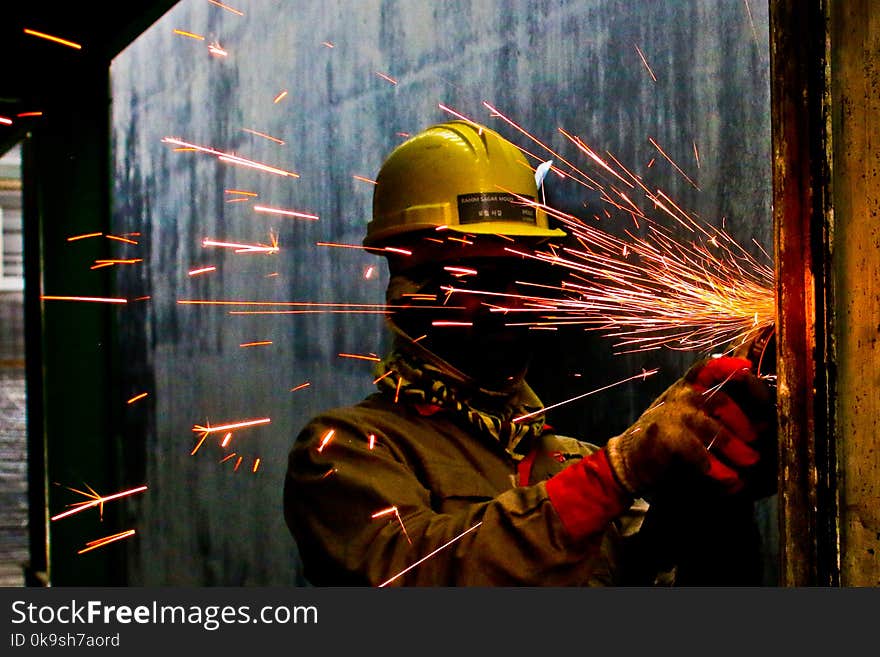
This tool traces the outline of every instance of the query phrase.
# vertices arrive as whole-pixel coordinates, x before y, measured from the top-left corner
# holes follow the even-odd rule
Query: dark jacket
[[[631,501],[613,478],[603,449],[547,431],[535,441],[525,459],[517,462],[496,442],[459,423],[438,407],[395,403],[392,396],[376,393],[357,405],[331,410],[309,421],[291,449],[284,493],[285,516],[303,559],[306,579],[316,586],[392,585],[473,586],[569,586],[615,584],[618,577],[618,548],[623,537],[637,531],[647,505]]]

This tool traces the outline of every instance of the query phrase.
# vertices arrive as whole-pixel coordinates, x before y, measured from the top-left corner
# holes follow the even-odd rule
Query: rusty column
[[[787,586],[876,586],[880,580],[880,485],[878,418],[880,411],[880,319],[880,175],[878,115],[880,96],[877,59],[880,52],[880,8],[872,8],[871,0],[770,1],[774,216],[779,344],[778,364],[780,411],[780,584]]]
[[[845,586],[880,586],[880,9],[875,0],[835,0],[830,4],[832,129],[833,163],[832,193],[834,212],[832,279],[834,290],[836,389],[835,435],[839,465],[841,584]]]

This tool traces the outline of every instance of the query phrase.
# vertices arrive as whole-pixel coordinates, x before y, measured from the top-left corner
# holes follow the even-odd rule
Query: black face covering
[[[538,262],[534,264],[519,258],[476,258],[447,263],[426,265],[392,276],[388,293],[390,304],[416,306],[395,311],[391,321],[402,331],[422,346],[474,380],[480,387],[499,390],[517,384],[524,376],[534,351],[531,331],[523,324],[529,322],[529,313],[519,311],[527,306],[527,296],[545,296],[546,291],[526,285],[530,283],[547,284],[550,265]],[[417,306],[432,306],[428,310]]]

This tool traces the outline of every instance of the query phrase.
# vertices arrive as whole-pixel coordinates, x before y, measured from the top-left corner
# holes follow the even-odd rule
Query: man
[[[527,201],[538,196],[534,173],[519,150],[495,132],[470,122],[454,121],[430,127],[394,149],[381,168],[374,193],[373,214],[363,245],[387,256],[390,276],[387,292],[394,346],[377,368],[377,392],[355,406],[330,410],[308,421],[291,450],[284,494],[285,516],[304,563],[306,578],[315,585],[551,586],[654,583],[679,564],[663,527],[681,527],[688,508],[666,503],[681,489],[720,500],[749,495],[766,429],[747,416],[731,393],[747,407],[767,409],[769,398],[747,359],[724,357],[698,362],[627,430],[601,447],[556,434],[545,425],[541,402],[525,381],[530,356],[528,331],[510,323],[503,312],[525,302],[518,281],[536,282],[549,274],[520,253],[566,234],[550,227],[545,213]],[[663,514],[650,513],[645,499],[656,497]]]

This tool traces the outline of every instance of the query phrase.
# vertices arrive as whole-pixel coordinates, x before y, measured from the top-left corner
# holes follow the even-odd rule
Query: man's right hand
[[[752,363],[744,358],[720,357],[697,362],[684,376],[669,387],[627,431],[609,440],[605,449],[614,474],[625,489],[634,496],[646,496],[682,475],[702,473],[716,481],[730,494],[743,489],[748,471],[758,464],[761,455],[756,448],[760,437],[768,431],[769,417],[775,422],[775,401],[769,387],[751,371]],[[725,392],[725,388],[736,390],[736,400]],[[749,409],[749,416],[744,412],[743,406]]]

